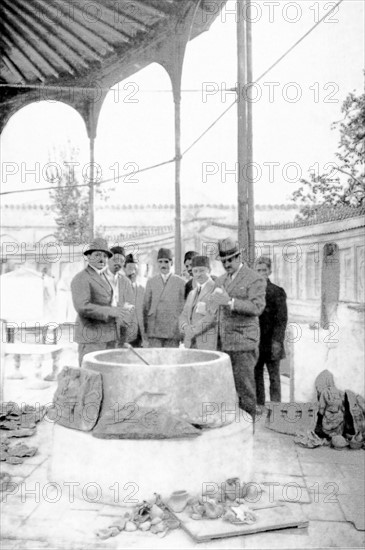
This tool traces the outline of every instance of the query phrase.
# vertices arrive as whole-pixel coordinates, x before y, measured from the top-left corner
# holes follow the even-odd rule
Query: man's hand
[[[184,334],[184,337],[189,339],[191,340],[194,335],[193,331],[190,325],[186,324],[184,326],[183,324],[182,330]]]
[[[128,306],[124,305],[125,306],[118,306],[114,309],[116,309],[116,320],[119,325],[127,325],[131,320],[132,313],[134,309],[133,305],[128,304]]]
[[[227,292],[224,289],[220,288],[216,288],[213,293],[209,296],[208,301],[209,304],[213,306],[227,305],[230,303],[231,299]]]
[[[272,341],[271,350],[271,356],[272,360],[276,360],[280,359],[280,357],[282,350],[282,345],[280,342],[276,341]]]

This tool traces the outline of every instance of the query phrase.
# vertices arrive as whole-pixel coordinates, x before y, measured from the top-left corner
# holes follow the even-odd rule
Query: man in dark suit
[[[135,307],[132,317],[132,321],[128,328],[127,335],[127,342],[131,344],[134,347],[140,347],[145,345],[146,341],[143,316],[143,303],[145,290],[144,287],[137,282],[138,266],[137,259],[131,254],[127,254],[125,261],[125,273],[131,284],[133,292],[133,303]]]
[[[184,295],[185,299],[186,299],[193,288],[194,278],[193,280],[192,263],[192,259],[198,255],[199,254],[195,251],[189,251],[185,253],[184,260],[184,266],[186,271],[190,278],[186,283],[185,286],[185,293]]]
[[[122,307],[113,305],[113,289],[105,274],[107,267],[107,259],[113,257],[104,239],[98,238],[89,244],[84,254],[88,264],[86,268],[77,274],[71,281],[71,290],[74,307],[78,313],[75,328],[75,340],[79,345],[79,363],[81,367],[83,356],[90,352],[114,348],[117,340],[116,322],[123,322],[125,313]]]
[[[259,335],[259,316],[265,308],[265,295],[266,281],[257,273],[242,262],[240,250],[236,242],[229,238],[218,242],[219,257],[226,272],[215,281],[217,287],[212,294],[210,300],[219,307],[218,320],[218,348],[230,355],[240,408],[246,411],[254,418],[256,413],[256,395],[254,370],[258,357]]]
[[[266,305],[264,310],[259,319],[261,338],[260,336],[259,358],[255,368],[255,373],[257,404],[261,406],[265,405],[264,369],[265,363],[269,374],[270,384],[270,400],[274,402],[281,402],[280,367],[280,360],[285,357],[284,341],[288,315],[287,314],[286,293],[282,288],[272,283],[269,278],[271,271],[271,258],[263,256],[256,260],[255,267],[257,272],[267,280],[266,295]]]
[[[147,281],[143,307],[144,313],[144,321],[149,347],[179,347],[180,335],[178,321],[184,306],[184,298],[185,282],[181,277],[171,273],[171,269],[173,261],[171,249],[162,248],[158,251],[157,260],[158,266],[160,273]]]

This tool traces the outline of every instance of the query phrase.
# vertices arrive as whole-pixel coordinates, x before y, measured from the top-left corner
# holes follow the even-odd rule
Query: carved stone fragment
[[[102,398],[102,378],[101,374],[83,369],[71,367],[64,367],[58,376],[58,386],[54,396],[54,405],[55,421],[65,427],[83,431],[90,431],[95,425],[99,416],[100,409]]]

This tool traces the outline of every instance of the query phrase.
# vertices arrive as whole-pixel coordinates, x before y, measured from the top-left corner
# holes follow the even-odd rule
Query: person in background
[[[132,286],[134,300],[132,302],[135,307],[132,316],[132,322],[128,328],[127,341],[129,343],[134,347],[138,347],[145,346],[146,340],[143,317],[143,303],[145,290],[144,287],[137,282],[138,269],[138,265],[137,261],[132,254],[127,254],[125,261],[125,274],[130,281]]]
[[[266,282],[257,272],[251,269],[242,261],[241,252],[236,242],[229,238],[218,242],[219,257],[226,272],[215,281],[217,287],[210,296],[211,308],[215,305],[219,308],[218,315],[218,349],[227,353],[231,359],[232,366],[236,389],[239,399],[239,407],[246,411],[255,419],[256,411],[256,394],[254,370],[258,358],[259,336],[259,315],[263,312],[265,305],[265,294]]]
[[[147,282],[143,305],[144,317],[144,324],[149,347],[178,347],[180,342],[180,334],[178,321],[184,305],[184,301],[185,281],[179,276],[171,273],[173,261],[171,249],[161,248],[158,252],[157,259],[159,274],[151,278]]]
[[[256,260],[255,265],[256,271],[267,281],[266,292],[266,306],[259,318],[260,330],[259,358],[255,368],[256,394],[258,407],[265,406],[264,368],[265,363],[269,374],[270,384],[270,400],[274,402],[281,402],[280,360],[285,358],[284,342],[288,316],[287,312],[286,295],[284,289],[272,283],[269,278],[271,271],[271,258],[263,256]]]
[[[189,294],[185,303],[183,311],[179,319],[180,330],[184,335],[184,344],[186,348],[213,350],[217,349],[217,318],[216,311],[209,310],[208,304],[208,300],[215,287],[215,283],[210,276],[210,267],[209,258],[205,256],[194,256],[191,264],[194,281],[194,288]]]
[[[122,348],[127,339],[127,334],[132,320],[134,296],[129,279],[125,275],[123,269],[125,262],[125,251],[123,247],[119,246],[114,246],[110,249],[113,255],[108,261],[108,269],[106,270],[106,274],[113,289],[113,305],[117,305],[123,308],[124,315],[122,319],[118,321],[118,330],[117,332],[118,338],[116,346]]]
[[[198,255],[199,254],[195,251],[187,251],[184,257],[184,264],[185,270],[189,277],[188,281],[186,282],[184,295],[185,299],[185,301],[190,292],[193,288],[194,278],[193,280],[192,265],[192,259]]]
[[[88,245],[84,255],[88,265],[71,280],[71,290],[73,302],[77,315],[75,327],[75,340],[78,344],[79,362],[81,367],[84,355],[91,352],[115,348],[117,339],[117,325],[124,319],[125,313],[122,308],[114,303],[113,289],[106,275],[108,261],[113,255],[109,249],[105,240],[98,238]]]

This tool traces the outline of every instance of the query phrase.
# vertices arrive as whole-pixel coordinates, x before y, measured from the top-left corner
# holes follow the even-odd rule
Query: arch
[[[70,160],[59,155],[59,151],[63,152],[68,141],[80,150],[80,165],[88,160],[89,151],[87,134],[84,119],[74,107],[63,102],[29,102],[16,111],[4,130],[2,137],[2,147],[3,179],[2,191],[12,191],[35,188],[50,187],[50,161],[58,165],[56,174],[58,174],[64,163]],[[43,200],[47,191],[41,191],[31,194],[31,198]],[[52,158],[52,148],[57,152],[56,158]]]
[[[174,196],[174,166],[171,164],[142,173],[125,176],[127,173],[174,158],[174,108],[171,82],[167,70],[159,63],[151,63],[140,71],[116,83],[107,95],[100,112],[98,124],[98,135],[95,143],[96,159],[101,148],[105,159],[103,179],[112,180],[107,191],[113,194],[110,200],[122,206],[127,204],[144,203],[153,203],[158,188],[158,195],[169,195],[172,201]],[[103,146],[108,141],[108,147]]]

